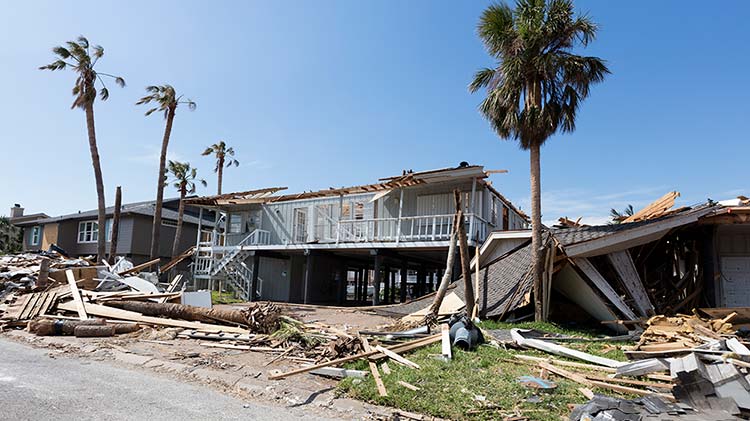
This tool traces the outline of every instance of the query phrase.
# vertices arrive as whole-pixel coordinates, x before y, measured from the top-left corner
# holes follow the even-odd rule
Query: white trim
[[[86,221],[79,221],[78,225],[77,234],[77,243],[80,244],[98,243],[98,225],[96,220],[88,220]],[[87,235],[90,239],[86,240]],[[82,231],[82,226],[84,227]]]
[[[41,226],[37,225],[38,226],[33,226],[29,235],[29,245],[32,246],[37,246],[40,244],[42,235],[41,230]]]

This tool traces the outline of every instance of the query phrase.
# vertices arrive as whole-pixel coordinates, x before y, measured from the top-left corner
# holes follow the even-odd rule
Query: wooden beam
[[[649,316],[654,313],[655,309],[641,280],[631,256],[628,250],[621,250],[607,255],[607,256],[631,297],[634,301],[638,311],[643,316]]]
[[[420,369],[421,367],[417,364],[394,352],[379,345],[374,348],[381,352],[396,362],[404,366],[414,369]]]
[[[117,273],[121,276],[126,275],[133,273],[138,272],[151,266],[160,262],[160,258],[156,258],[156,259],[151,260],[136,266],[135,265],[133,268]]]
[[[76,280],[72,270],[66,270],[66,275],[70,290],[72,296],[74,301],[76,310],[81,320],[85,320],[89,318],[88,317],[86,310],[76,283]]]
[[[381,377],[376,363],[372,361],[368,361],[369,367],[375,381],[376,385],[379,395],[383,397],[387,397],[388,395],[387,391]],[[371,348],[368,341],[366,337],[361,337],[363,346],[365,352],[370,352]]]
[[[620,297],[611,286],[590,262],[586,257],[572,259],[573,264],[581,269],[581,270],[606,298],[629,320],[634,320],[639,319],[630,308]]]

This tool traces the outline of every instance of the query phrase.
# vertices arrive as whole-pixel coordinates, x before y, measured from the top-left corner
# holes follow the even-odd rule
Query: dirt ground
[[[275,370],[286,371],[301,367],[300,362],[278,357],[278,353],[270,353],[233,349],[212,348],[203,344],[218,342],[182,338],[177,336],[183,329],[145,327],[138,332],[109,338],[80,338],[64,336],[38,337],[21,330],[5,331],[3,337],[37,346],[53,349],[52,355],[64,354],[75,357],[92,358],[103,360],[114,360],[121,363],[135,362],[137,367],[165,373],[187,380],[199,382],[226,392],[256,399],[293,406],[307,405],[321,416],[348,419],[376,419],[387,417],[389,410],[338,396],[335,390],[338,380],[305,373],[279,380],[269,380],[268,376]],[[362,330],[369,330],[392,323],[392,319],[376,315],[365,310],[346,308],[288,304],[282,304],[283,312],[306,322],[320,322],[353,333]],[[243,304],[221,305],[221,307],[241,307]]]

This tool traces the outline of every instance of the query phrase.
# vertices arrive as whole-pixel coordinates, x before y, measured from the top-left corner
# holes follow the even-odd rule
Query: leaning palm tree
[[[197,169],[191,167],[189,163],[183,163],[170,160],[168,166],[168,170],[172,177],[170,181],[173,185],[180,192],[180,199],[178,211],[178,217],[176,230],[172,250],[172,257],[176,256],[180,252],[179,248],[184,212],[184,200],[187,194],[195,193],[196,189],[196,182],[201,183],[204,187],[208,185],[205,180],[197,179]]]
[[[217,191],[218,196],[222,194],[223,170],[224,167],[239,166],[239,161],[233,158],[234,156],[234,151],[232,147],[227,147],[224,141],[219,141],[219,142],[208,147],[202,154],[204,156],[215,155],[216,161],[216,165],[214,170],[217,174],[218,182]]]
[[[97,81],[102,85],[98,92],[101,101],[108,100],[109,92],[104,82],[103,77],[113,78],[116,84],[122,87],[126,86],[123,78],[95,70],[95,66],[104,53],[104,49],[97,45],[91,45],[85,37],[81,36],[75,41],[67,41],[65,47],[61,46],[53,47],[52,52],[59,58],[48,65],[42,66],[38,69],[55,71],[69,68],[78,74],[72,92],[74,99],[71,108],[80,108],[85,111],[89,146],[95,177],[98,205],[98,211],[97,224],[100,229],[97,241],[97,260],[105,259],[105,237],[104,233],[105,219],[105,203],[104,186],[95,131],[94,110],[93,106],[97,96]]]
[[[186,104],[190,110],[196,109],[196,103],[189,99],[183,100],[182,94],[178,96],[174,88],[170,85],[164,85],[160,86],[148,86],[146,90],[148,94],[139,100],[135,105],[149,104],[154,103],[156,106],[146,111],[145,115],[148,116],[157,111],[163,111],[166,124],[162,142],[159,165],[159,170],[157,184],[157,192],[152,230],[150,254],[151,259],[159,258],[159,247],[161,220],[167,151],[176,110],[179,104]]]
[[[573,53],[573,48],[577,45],[584,47],[595,38],[597,27],[587,16],[575,16],[571,0],[518,0],[515,11],[505,4],[493,4],[483,12],[478,27],[478,33],[487,51],[497,62],[494,68],[487,68],[477,71],[468,89],[473,93],[484,87],[487,95],[479,107],[480,111],[501,138],[517,140],[522,150],[530,150],[530,164],[532,231],[532,257],[535,316],[538,321],[543,318],[541,290],[542,264],[541,245],[540,148],[555,132],[574,132],[576,114],[581,101],[589,95],[590,86],[603,80],[609,71],[603,61],[596,57],[581,56]]]

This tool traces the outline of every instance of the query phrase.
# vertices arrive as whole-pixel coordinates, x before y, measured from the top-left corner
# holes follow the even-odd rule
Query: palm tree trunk
[[[536,321],[543,321],[542,274],[542,238],[541,213],[540,158],[540,146],[537,141],[530,146],[530,165],[531,199],[532,249],[533,287],[535,318]]]
[[[178,211],[178,217],[176,230],[172,248],[172,257],[178,256],[183,221],[184,209],[184,201],[186,194],[186,187],[184,181],[180,188],[180,199]]]
[[[223,170],[224,164],[224,158],[223,156],[219,158],[219,160],[217,169],[218,177],[217,175],[218,182],[217,195],[221,195],[222,193]]]
[[[102,173],[96,138],[94,116],[93,103],[88,103],[85,107],[86,120],[87,126],[89,144],[95,178],[97,195],[98,209],[97,221],[98,227],[97,254],[97,262],[106,258],[106,250],[104,229],[106,224],[105,203],[105,197]]]
[[[457,238],[457,221],[460,215],[455,215],[453,223],[453,230],[450,237],[448,253],[446,263],[446,268],[435,296],[426,316],[423,318],[423,324],[432,324],[436,321],[440,307],[444,298],[451,280],[455,257],[455,253]]]
[[[116,191],[115,202],[113,215],[112,232],[110,242],[109,263],[114,264],[115,257],[117,253],[117,245],[118,239],[119,227],[121,208],[121,186],[117,186]]]
[[[157,194],[152,229],[152,233],[150,254],[150,258],[153,259],[160,257],[159,247],[160,243],[161,218],[162,214],[164,184],[167,150],[172,128],[173,121],[175,114],[175,109],[171,108],[168,113],[165,130],[162,143],[157,184]]]
[[[455,190],[454,193],[457,213],[461,215],[456,225],[458,243],[459,245],[462,273],[464,284],[464,299],[466,307],[466,313],[470,318],[473,314],[475,302],[475,294],[471,277],[469,251],[466,230],[463,215],[463,208],[461,202],[461,194],[459,190]]]

